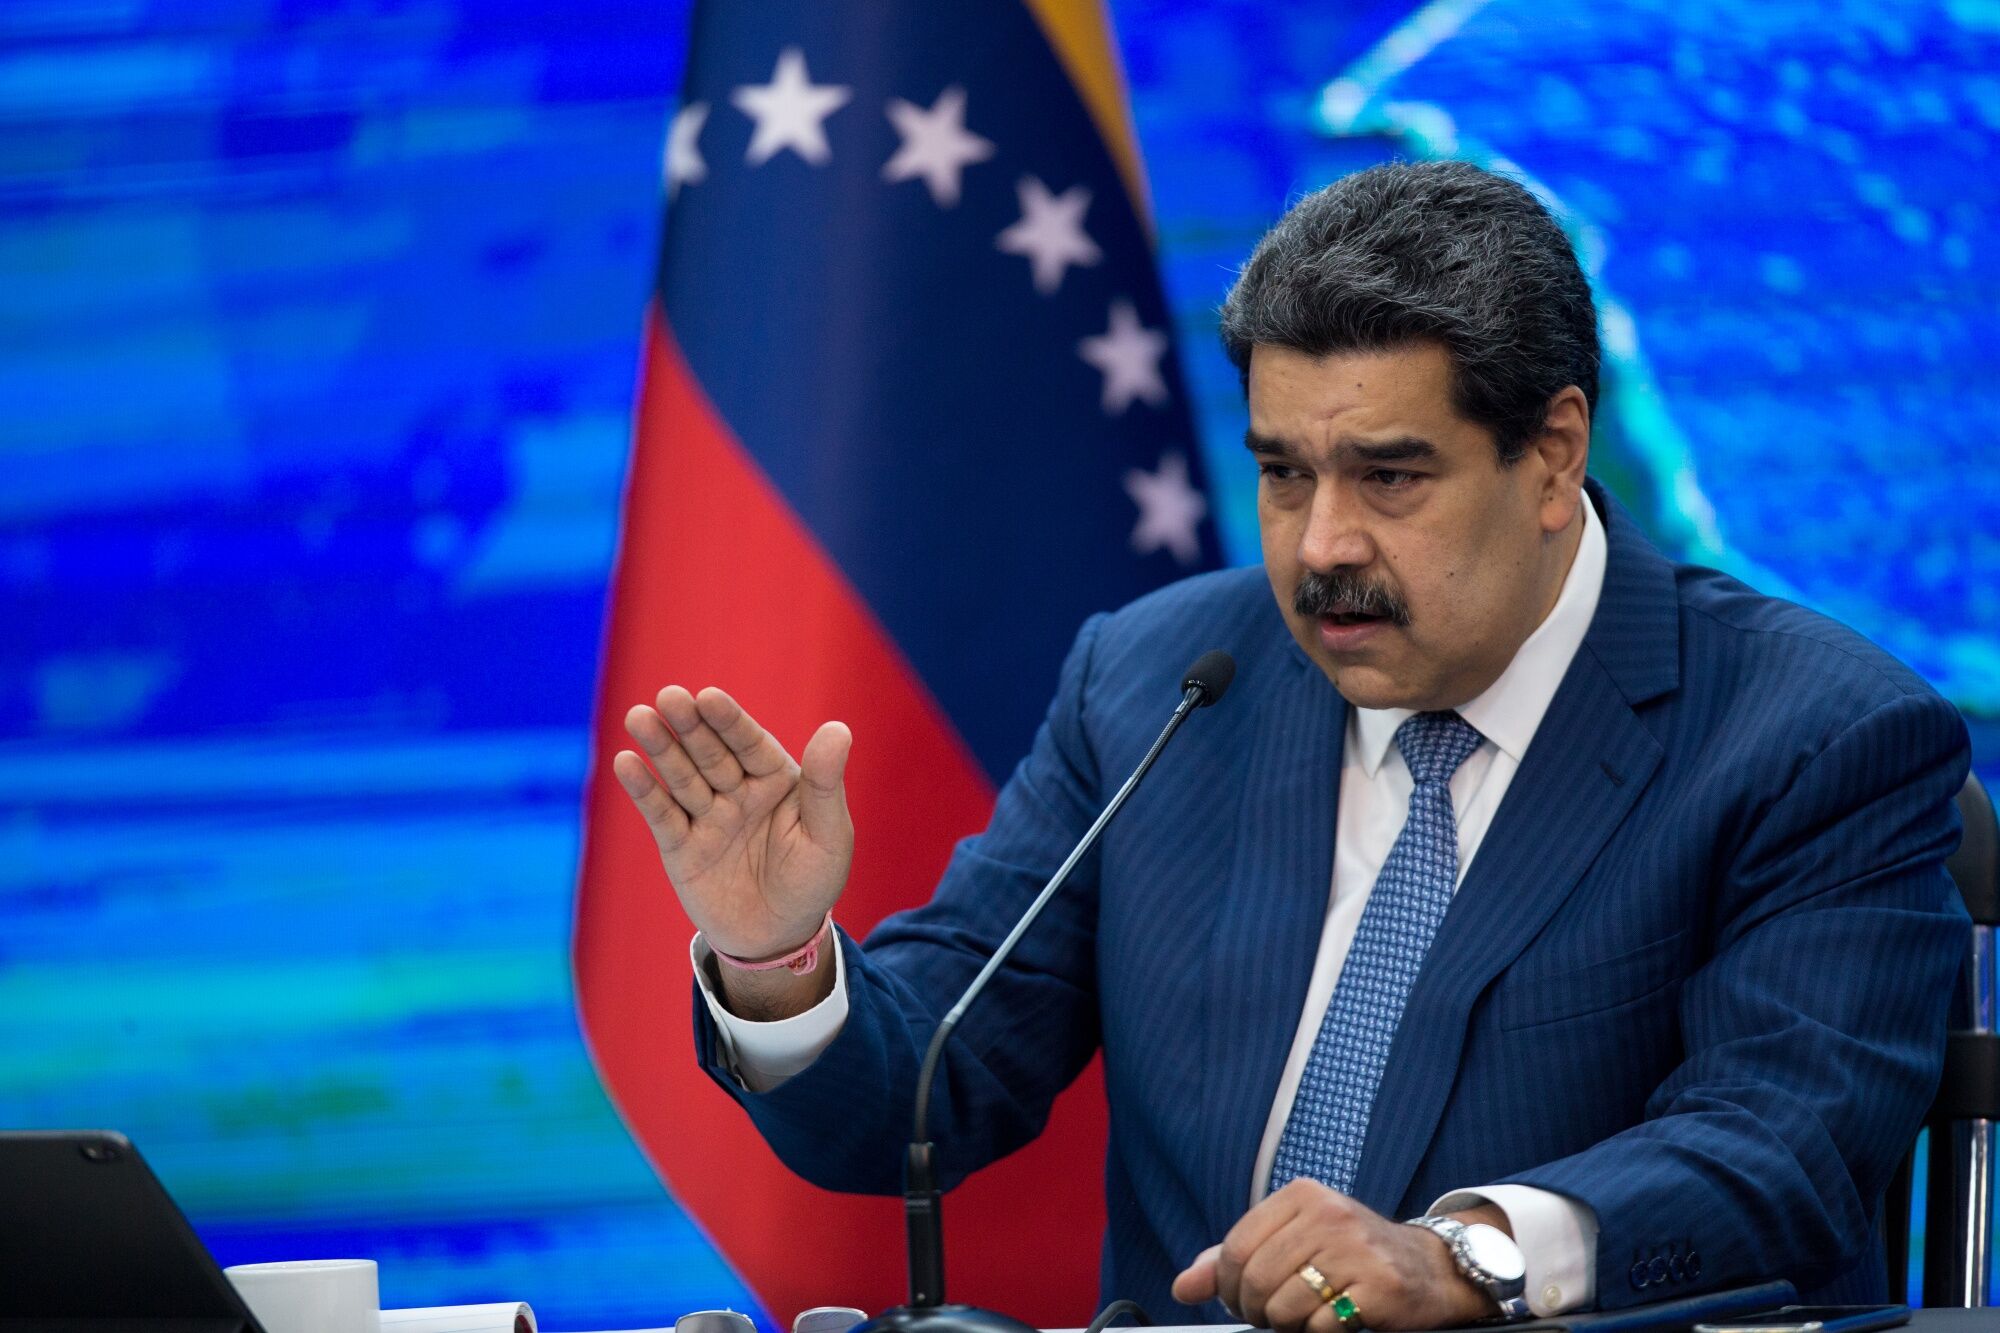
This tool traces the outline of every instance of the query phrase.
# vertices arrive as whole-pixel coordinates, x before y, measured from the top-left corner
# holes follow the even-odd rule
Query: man
[[[1248,390],[1265,567],[1194,578],[1083,626],[1033,750],[1003,789],[988,831],[961,844],[930,905],[885,921],[863,950],[830,924],[853,848],[840,782],[852,737],[828,722],[795,764],[726,693],[670,686],[627,718],[641,749],[614,760],[695,926],[702,1056],[790,1166],[830,1189],[895,1191],[918,1060],[936,1022],[1153,738],[1184,663],[1210,646],[1233,652],[1239,675],[1224,706],[1192,722],[953,1037],[931,1107],[932,1132],[953,1180],[1038,1133],[1053,1096],[1102,1048],[1111,1115],[1104,1287],[1170,1323],[1224,1317],[1317,1333],[1449,1326],[1492,1315],[1625,1305],[1778,1276],[1829,1302],[1884,1294],[1876,1209],[1938,1078],[1947,996],[1965,944],[1964,920],[1945,872],[1968,745],[1958,714],[1910,672],[1839,625],[1658,553],[1586,474],[1599,357],[1589,288],[1559,227],[1520,186],[1459,163],[1363,171],[1301,201],[1261,243],[1223,308],[1223,336]]]

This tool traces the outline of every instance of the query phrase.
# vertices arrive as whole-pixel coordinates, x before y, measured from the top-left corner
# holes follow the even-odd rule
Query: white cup
[[[336,1259],[259,1263],[231,1266],[223,1271],[267,1333],[380,1333],[378,1267],[373,1259]]]

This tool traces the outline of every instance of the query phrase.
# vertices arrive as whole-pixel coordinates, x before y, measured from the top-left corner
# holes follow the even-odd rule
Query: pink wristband
[[[759,962],[752,962],[734,957],[710,945],[711,952],[722,963],[737,970],[760,972],[783,968],[802,976],[813,972],[818,965],[821,940],[828,932],[831,924],[830,911],[812,938],[803,946],[781,957]]]

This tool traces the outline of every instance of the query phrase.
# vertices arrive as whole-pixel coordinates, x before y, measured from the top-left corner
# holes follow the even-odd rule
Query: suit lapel
[[[1355,1196],[1373,1209],[1394,1214],[1429,1143],[1455,1079],[1471,1007],[1481,993],[1547,923],[1626,815],[1658,765],[1661,747],[1634,715],[1594,657],[1578,652],[1439,929],[1408,1000],[1379,1088],[1355,1184]]]
[[[1348,708],[1326,676],[1288,641],[1284,651],[1263,658],[1273,683],[1257,692],[1258,711],[1245,742],[1244,786],[1235,831],[1235,854],[1209,946],[1205,983],[1204,1066],[1209,1072],[1198,1171],[1212,1236],[1219,1237],[1242,1215],[1248,1201],[1253,1165],[1305,999],[1330,897],[1339,776]]]
[[[1606,521],[1607,567],[1597,610],[1433,942],[1408,1001],[1379,1089],[1353,1192],[1360,1201],[1387,1214],[1397,1210],[1428,1147],[1456,1077],[1471,1009],[1481,994],[1550,920],[1627,815],[1659,765],[1663,748],[1632,709],[1678,684],[1678,604],[1672,565],[1642,537],[1626,512],[1591,482],[1585,487]]]

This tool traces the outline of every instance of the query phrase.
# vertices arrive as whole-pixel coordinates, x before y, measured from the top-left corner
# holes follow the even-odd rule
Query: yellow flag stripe
[[[1075,86],[1121,174],[1129,198],[1143,225],[1151,228],[1150,209],[1143,168],[1130,115],[1122,68],[1102,0],[1024,0]]]

